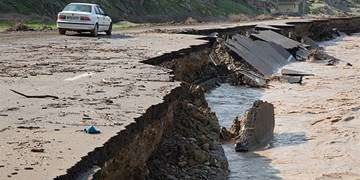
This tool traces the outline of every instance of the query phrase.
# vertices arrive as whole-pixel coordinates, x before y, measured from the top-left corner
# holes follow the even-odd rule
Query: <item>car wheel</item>
[[[95,29],[91,31],[91,35],[94,37],[97,37],[98,35],[98,31],[99,27],[97,23],[94,28]]]
[[[66,34],[66,30],[64,29],[59,29],[59,34],[61,35],[65,35]]]
[[[112,33],[113,24],[111,23],[109,26],[109,28],[106,32],[107,35],[111,35]]]

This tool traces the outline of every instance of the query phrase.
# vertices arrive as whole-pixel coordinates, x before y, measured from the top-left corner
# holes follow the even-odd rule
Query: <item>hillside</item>
[[[70,0],[0,0],[0,14],[4,15],[13,13],[36,16],[36,17],[44,19],[55,19],[58,12],[69,2],[90,2],[99,4],[116,20],[128,20],[138,22],[152,22],[173,21],[171,20],[179,21],[183,20],[190,16],[200,20],[212,20],[224,18],[231,14],[245,14],[252,15],[256,13],[254,9],[248,6],[245,0],[164,0],[87,0],[89,1],[80,0],[76,1]]]
[[[110,15],[116,21],[124,20],[136,22],[159,22],[182,21],[189,17],[192,17],[198,20],[215,21],[226,19],[229,15],[236,14],[254,15],[258,14],[254,7],[249,6],[246,0],[0,0],[0,20],[7,20],[16,17],[21,19],[32,20],[36,19],[42,21],[54,21],[58,12],[67,4],[71,2],[88,2],[100,4]],[[336,15],[359,14],[360,0],[309,0],[308,11],[309,14],[338,16]],[[267,1],[271,2],[272,0]]]
[[[358,15],[360,14],[360,0],[310,0],[309,3],[309,14],[324,15],[336,16],[343,15],[351,15],[349,14]]]

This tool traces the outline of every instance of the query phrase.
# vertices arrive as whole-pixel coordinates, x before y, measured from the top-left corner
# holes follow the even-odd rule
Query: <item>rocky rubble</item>
[[[35,30],[30,27],[22,23],[15,23],[15,24],[6,30],[6,31],[10,32],[15,31],[33,31]]]
[[[222,75],[227,78],[225,80],[233,85],[245,85],[255,87],[266,87],[266,81],[262,75],[254,68],[245,61],[243,60],[235,59],[229,52],[226,48],[224,39],[219,38],[217,42],[214,45],[214,49],[211,54],[212,59],[216,64],[220,74],[224,74]]]
[[[309,55],[308,57],[308,61],[312,62],[323,61],[327,61],[327,65],[334,65],[338,63],[339,61],[340,60],[336,58],[332,56],[331,56],[324,52],[324,50],[320,48],[316,48],[311,50]]]
[[[205,99],[203,89],[198,86],[191,86],[191,93],[184,94],[178,99],[183,99],[174,106],[174,120],[172,127],[167,130],[159,146],[147,163],[149,170],[148,179],[226,179],[228,171],[228,164],[219,139],[219,132],[220,127],[216,116],[209,108]]]

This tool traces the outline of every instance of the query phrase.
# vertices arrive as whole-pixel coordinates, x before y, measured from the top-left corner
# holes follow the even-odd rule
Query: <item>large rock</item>
[[[146,178],[147,180],[170,179],[196,179],[219,180],[226,180],[228,173],[228,163],[220,142],[220,126],[216,116],[208,106],[205,98],[203,89],[198,86],[191,86],[189,90],[175,95],[177,100],[173,105],[171,114],[172,120],[172,126],[167,129],[161,140],[160,144],[147,162],[149,172]],[[185,84],[182,86],[185,88]]]
[[[256,101],[251,109],[250,109],[242,120],[235,119],[234,124],[230,130],[235,137],[236,145],[235,150],[239,152],[244,152],[253,150],[264,146],[268,144],[271,139],[272,139],[275,125],[274,114],[274,106],[269,103],[261,101]]]

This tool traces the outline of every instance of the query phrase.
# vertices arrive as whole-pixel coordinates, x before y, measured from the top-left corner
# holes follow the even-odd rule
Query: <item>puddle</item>
[[[209,105],[213,112],[215,112],[218,117],[220,121],[220,125],[227,128],[230,128],[235,117],[244,115],[247,110],[252,106],[254,102],[262,97],[263,92],[261,89],[242,87],[231,86],[230,84],[224,84],[219,87],[213,90],[208,94],[206,95],[206,99]]]

